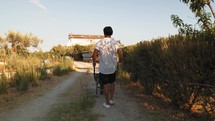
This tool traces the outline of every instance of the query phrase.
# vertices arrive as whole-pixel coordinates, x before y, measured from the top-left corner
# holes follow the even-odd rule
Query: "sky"
[[[174,27],[170,18],[172,14],[178,15],[186,23],[195,23],[195,19],[193,14],[190,10],[188,6],[178,0],[105,0],[0,0],[0,36],[4,37],[9,30],[16,32],[27,33],[31,33],[44,41],[39,47],[44,51],[49,51],[53,46],[62,45],[66,45],[68,38],[68,34],[72,33],[75,34],[88,34],[103,35],[103,28],[106,26],[111,26],[114,32],[112,37],[121,41],[122,44],[127,45],[132,45],[145,40],[149,41],[155,38],[162,37],[167,37],[171,35],[177,34],[178,30]]]

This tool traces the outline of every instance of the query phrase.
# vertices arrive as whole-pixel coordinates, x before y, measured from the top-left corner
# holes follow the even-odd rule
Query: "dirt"
[[[111,108],[109,109],[104,108],[103,105],[102,105],[105,100],[104,97],[104,95],[98,94],[96,94],[96,89],[95,91],[96,86],[94,81],[92,73],[93,73],[93,70],[91,66],[91,63],[82,63],[78,62],[83,66],[78,66],[81,68],[86,68],[88,73],[90,73],[91,78],[92,82],[88,83],[88,89],[91,90],[92,93],[95,97],[96,102],[94,108],[92,109],[94,113],[98,115],[98,121],[152,121],[152,120],[149,115],[148,115],[141,111],[137,102],[137,98],[128,94],[130,94],[130,91],[127,91],[124,89],[118,84],[116,84],[116,87],[114,99],[115,105],[111,106]],[[97,68],[96,71],[98,71]]]
[[[76,71],[64,76],[60,77],[54,77],[50,80],[42,83],[36,88],[29,89],[30,91],[20,94],[16,94],[12,95],[12,93],[1,97],[0,110],[0,121],[46,121],[47,116],[50,111],[57,105],[67,102],[80,95],[80,91],[83,91],[83,88],[88,89],[94,96],[96,101],[93,109],[92,110],[98,117],[98,121],[158,121],[169,121],[168,116],[164,114],[162,115],[161,109],[156,109],[156,106],[151,106],[150,103],[154,100],[151,100],[150,96],[145,96],[138,93],[134,95],[134,91],[130,88],[124,87],[122,85],[116,84],[116,89],[114,98],[115,104],[109,109],[103,108],[102,104],[104,101],[104,96],[100,94],[96,95],[95,90],[95,84],[92,72],[93,72],[91,63],[75,62]]]

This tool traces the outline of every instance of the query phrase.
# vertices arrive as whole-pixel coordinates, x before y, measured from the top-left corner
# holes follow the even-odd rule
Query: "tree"
[[[213,8],[211,4],[213,4],[211,3],[215,1],[213,0],[179,0],[185,3],[186,4],[190,5],[190,7],[191,11],[197,15],[198,15],[199,12],[204,11],[205,11],[205,7],[208,6],[214,18],[215,18],[215,13]]]
[[[59,44],[59,45],[53,47],[50,51],[50,53],[54,54],[55,55],[65,56],[67,50],[66,47]]]
[[[11,47],[12,51],[17,52],[17,53],[24,50],[25,51],[27,51],[28,48],[31,47],[37,48],[40,43],[42,43],[42,40],[37,37],[32,35],[32,33],[20,34],[22,33],[18,32],[9,31],[6,35],[5,41],[6,40],[8,42],[10,47]]]
[[[8,48],[8,44],[5,40],[4,38],[0,37],[0,49],[7,49]]]
[[[8,45],[4,38],[3,39],[0,35],[0,59],[4,59],[3,60],[4,66],[2,67],[4,67],[3,70],[5,73],[5,69],[6,61],[5,63],[6,59],[6,54],[8,51]],[[1,61],[2,61],[2,60],[1,60]]]
[[[205,31],[209,33],[213,33],[214,29],[213,31],[214,26],[214,22],[212,22],[212,18],[211,14],[213,15],[213,19],[215,19],[215,13],[211,4],[215,1],[213,0],[179,0],[182,2],[188,5],[193,13],[194,13],[196,18],[197,18],[197,23],[199,26],[201,30],[198,31]],[[177,28],[179,28],[179,34],[191,35],[192,33],[196,33],[197,31],[195,27],[194,30],[191,24],[186,24],[176,15],[171,15],[171,20],[173,21],[173,25]],[[207,12],[205,7],[208,6],[210,8],[210,12]]]
[[[179,28],[178,32],[179,30],[179,34],[184,35],[188,35],[192,34],[195,30],[194,31],[191,24],[185,24],[182,19],[178,18],[180,17],[176,15],[171,15],[171,20],[173,21],[173,25],[177,28],[178,26]]]
[[[203,30],[208,30],[212,28],[213,28],[213,23],[215,22],[212,22],[212,18],[211,14],[213,15],[213,19],[215,19],[215,13],[211,4],[215,1],[213,0],[179,0],[190,6],[191,11],[193,12],[198,19],[198,21],[197,21],[200,26],[202,29]],[[207,12],[205,8],[207,7],[205,6],[208,6],[210,10],[210,12]]]

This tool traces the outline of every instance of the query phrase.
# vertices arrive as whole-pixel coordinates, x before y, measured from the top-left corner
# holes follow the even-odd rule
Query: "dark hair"
[[[113,30],[112,30],[111,26],[106,26],[103,30],[105,36],[111,36],[113,34]]]

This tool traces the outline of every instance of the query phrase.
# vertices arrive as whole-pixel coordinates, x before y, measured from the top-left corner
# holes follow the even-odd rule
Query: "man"
[[[95,67],[96,63],[96,58],[99,57],[99,80],[103,83],[104,87],[104,94],[106,102],[103,103],[103,106],[107,108],[109,108],[111,107],[109,106],[114,104],[113,97],[115,89],[115,85],[114,83],[116,78],[116,74],[117,66],[122,64],[121,63],[123,58],[122,50],[120,48],[120,44],[117,42],[112,38],[111,37],[113,33],[113,31],[111,27],[110,26],[106,26],[103,30],[105,38],[97,42],[92,56],[93,60],[93,64]],[[117,53],[119,57],[119,61],[117,63]]]

